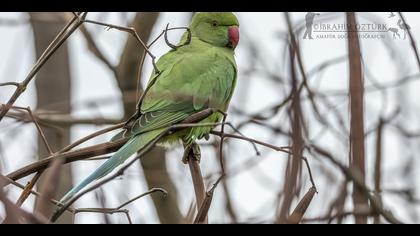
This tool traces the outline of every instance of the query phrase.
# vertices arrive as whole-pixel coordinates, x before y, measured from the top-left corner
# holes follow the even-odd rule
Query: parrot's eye
[[[213,27],[215,27],[219,26],[219,23],[217,21],[213,21],[212,24]]]

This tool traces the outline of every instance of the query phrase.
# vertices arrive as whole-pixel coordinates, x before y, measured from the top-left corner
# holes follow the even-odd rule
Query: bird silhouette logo
[[[397,22],[396,27],[389,27],[387,28],[387,32],[391,32],[393,35],[393,39],[397,39],[397,37],[404,40],[407,38],[407,34],[408,34],[411,27],[400,17]],[[388,18],[392,18],[396,16],[393,12],[390,12],[390,14],[388,17]],[[400,29],[403,33],[402,37],[401,38]]]
[[[401,39],[401,35],[398,33],[398,29],[393,27],[389,27],[387,31],[389,31],[393,33],[393,37],[395,40],[397,35],[399,39],[400,37]]]
[[[411,28],[409,25],[402,21],[404,20],[400,19],[399,19],[397,24],[400,29],[403,30],[404,34],[404,35],[403,39],[405,40],[408,33]]]

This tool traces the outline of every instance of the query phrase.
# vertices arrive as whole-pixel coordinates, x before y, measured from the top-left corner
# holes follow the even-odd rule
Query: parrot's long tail
[[[139,135],[133,137],[124,145],[109,159],[105,162],[99,167],[91,174],[80,183],[69,191],[60,201],[61,203],[65,203],[69,200],[82,189],[93,181],[103,177],[112,171],[118,166],[120,165],[136,152],[140,151],[162,133],[165,129],[161,129],[152,131]]]

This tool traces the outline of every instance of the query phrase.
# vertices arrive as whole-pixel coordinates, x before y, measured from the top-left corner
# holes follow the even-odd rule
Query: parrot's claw
[[[183,156],[182,161],[184,164],[188,164],[189,158],[192,155],[199,163],[201,160],[201,153],[200,146],[196,143],[191,143],[193,144],[186,145],[184,149],[184,153]]]

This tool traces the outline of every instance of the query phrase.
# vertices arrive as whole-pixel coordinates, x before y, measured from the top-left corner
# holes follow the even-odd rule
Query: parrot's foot
[[[200,146],[196,143],[194,141],[194,143],[187,145],[186,144],[184,148],[184,152],[183,156],[182,161],[184,164],[188,164],[189,158],[191,157],[196,159],[196,161],[200,162],[201,158],[201,153]]]

